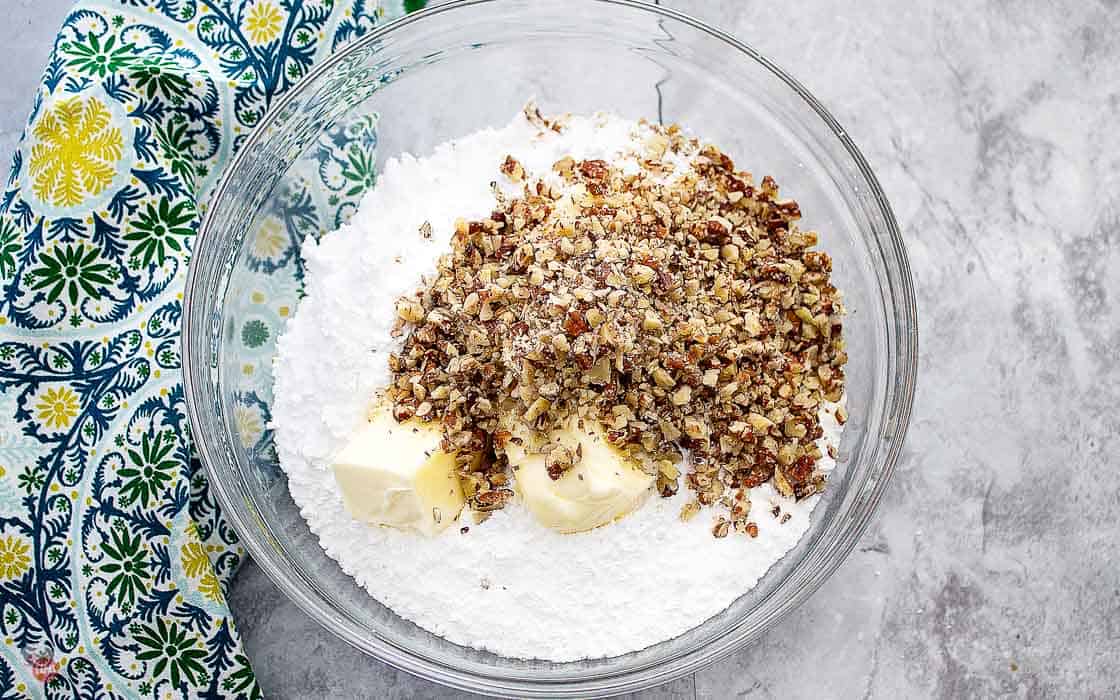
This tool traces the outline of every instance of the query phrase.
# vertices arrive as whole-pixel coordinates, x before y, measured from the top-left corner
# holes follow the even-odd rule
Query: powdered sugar
[[[643,126],[614,116],[572,117],[562,134],[538,131],[521,116],[503,130],[485,130],[440,146],[429,158],[401,157],[387,163],[376,187],[347,225],[302,249],[307,265],[307,294],[278,344],[273,412],[279,454],[292,495],[326,552],[379,601],[421,626],[452,641],[504,655],[562,661],[627,653],[678,635],[718,613],[749,589],[805,533],[816,497],[796,503],[778,496],[768,484],[751,491],[759,537],[711,537],[712,513],[703,511],[687,524],[677,518],[687,489],[674,499],[651,498],[642,509],[610,526],[577,535],[561,535],[538,525],[516,501],[484,523],[461,534],[456,526],[436,538],[372,527],[349,519],[330,470],[330,461],[361,422],[371,395],[388,380],[387,355],[398,344],[390,336],[394,298],[414,288],[447,246],[456,218],[484,218],[495,205],[489,183],[502,180],[498,168],[507,153],[513,155],[531,176],[544,174],[563,156],[627,161],[643,141]],[[838,444],[841,429],[828,409],[822,410],[823,444]],[[775,504],[790,518],[784,524],[769,512]],[[425,221],[432,225],[430,239],[418,233]],[[687,589],[692,595],[666,594]]]

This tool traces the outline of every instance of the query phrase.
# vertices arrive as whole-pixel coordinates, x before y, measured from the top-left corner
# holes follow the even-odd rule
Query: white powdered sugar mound
[[[490,182],[506,182],[498,168],[508,153],[519,161],[530,178],[544,176],[561,157],[608,160],[634,170],[648,127],[610,115],[570,118],[562,133],[540,131],[521,116],[502,130],[484,130],[438,147],[432,155],[420,159],[407,155],[390,161],[350,222],[317,243],[309,238],[301,250],[307,265],[307,294],[278,342],[273,423],[281,465],[289,477],[290,492],[325,551],[372,596],[403,617],[451,641],[506,656],[564,661],[620,655],[678,636],[723,610],[746,591],[803,536],[818,496],[796,503],[777,494],[769,484],[751,490],[752,513],[759,530],[757,539],[739,535],[717,540],[710,532],[717,509],[705,510],[685,524],[678,517],[688,489],[669,499],[653,496],[636,512],[611,525],[581,534],[562,535],[540,526],[517,500],[478,526],[464,513],[465,535],[456,525],[435,538],[355,522],[346,512],[329,464],[363,420],[371,396],[388,382],[387,357],[400,343],[391,336],[395,298],[418,287],[422,275],[434,273],[436,258],[448,249],[456,218],[483,219],[496,207]],[[834,467],[825,445],[838,445],[841,429],[827,407],[822,412],[822,469]],[[769,512],[776,504],[789,519],[783,524]],[[418,233],[425,221],[432,225],[430,239]]]

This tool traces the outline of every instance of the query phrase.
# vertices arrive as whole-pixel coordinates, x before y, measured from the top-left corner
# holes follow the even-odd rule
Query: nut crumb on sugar
[[[846,357],[841,330],[842,305],[830,280],[831,258],[814,248],[818,234],[799,229],[800,209],[795,201],[779,198],[777,184],[767,175],[758,186],[722,152],[686,136],[677,126],[641,125],[649,134],[635,154],[638,169],[616,167],[604,159],[560,158],[547,173],[531,177],[515,156],[506,154],[498,170],[519,189],[500,193],[490,216],[477,220],[457,219],[449,253],[439,257],[436,275],[397,302],[398,322],[408,333],[401,351],[390,356],[392,379],[387,392],[399,421],[414,417],[440,423],[445,451],[459,453],[460,474],[472,508],[489,512],[511,501],[507,462],[494,434],[519,433],[511,422],[540,435],[550,479],[557,480],[580,460],[546,435],[574,415],[604,424],[609,441],[637,460],[666,498],[678,492],[682,448],[691,451],[691,468],[684,481],[702,506],[723,505],[725,494],[771,481],[783,495],[805,498],[824,489],[825,475],[817,469],[820,403],[842,396]],[[669,183],[659,177],[670,167],[666,157],[688,158],[691,167]],[[712,534],[724,538],[732,525],[718,521]],[[494,450],[496,458],[479,462],[473,455]],[[557,118],[550,127],[563,134],[565,121]]]
[[[564,661],[623,654],[681,634],[732,604],[802,537],[819,495],[786,499],[771,480],[732,493],[723,515],[702,508],[684,489],[664,499],[655,499],[614,525],[575,535],[562,535],[537,526],[512,494],[488,497],[483,509],[461,514],[459,526],[431,539],[356,522],[347,516],[330,472],[330,460],[364,416],[369,398],[392,379],[384,357],[401,351],[406,337],[393,329],[399,311],[391,301],[416,292],[419,277],[437,268],[439,254],[450,247],[457,220],[485,221],[496,207],[491,182],[509,200],[524,192],[524,181],[549,177],[554,165],[570,156],[576,177],[599,177],[598,164],[579,169],[580,161],[599,161],[626,174],[636,173],[649,143],[661,148],[652,127],[607,115],[550,120],[531,109],[506,128],[484,130],[437,148],[429,157],[402,156],[388,161],[377,185],[349,223],[317,242],[308,239],[302,250],[307,266],[307,295],[278,342],[274,413],[278,452],[292,495],[326,552],[371,595],[403,617],[451,641],[508,656]],[[839,403],[821,400],[817,416],[822,433],[812,443],[823,453],[817,465],[823,474],[832,468],[844,416]],[[688,170],[687,158],[666,149],[662,181],[670,183]],[[744,247],[732,241],[711,245],[716,261],[742,261]],[[603,326],[608,313],[561,320],[582,333]],[[763,504],[782,503],[782,521],[750,514],[750,502]],[[662,462],[657,473],[666,480],[689,476],[684,464]],[[507,153],[519,164],[521,184],[498,173]],[[636,266],[626,272],[645,285],[656,282],[656,269]],[[722,384],[718,374],[707,383],[702,372],[697,383],[685,382],[693,395]],[[683,435],[703,435],[703,425],[683,420],[674,428]],[[639,323],[650,332],[660,331],[658,318],[642,316]],[[666,591],[704,590],[704,595],[666,595]],[[566,328],[553,347],[573,344]],[[675,385],[681,383],[683,367],[668,373]],[[586,590],[595,585],[592,605]]]

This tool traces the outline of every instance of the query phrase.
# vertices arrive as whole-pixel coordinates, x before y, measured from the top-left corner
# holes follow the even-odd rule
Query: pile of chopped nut
[[[772,177],[756,183],[719,150],[686,137],[677,126],[652,126],[634,175],[603,161],[561,159],[547,176],[530,179],[518,161],[508,156],[500,170],[522,189],[518,197],[505,197],[496,187],[497,208],[487,220],[458,222],[451,249],[416,294],[397,300],[398,335],[407,334],[401,351],[389,358],[394,381],[389,391],[397,419],[441,420],[445,449],[460,454],[461,474],[471,508],[483,513],[503,507],[514,496],[503,447],[512,437],[509,421],[542,436],[572,417],[600,420],[610,440],[654,476],[661,496],[675,495],[682,479],[694,496],[682,509],[682,520],[715,503],[722,509],[712,532],[719,538],[733,531],[756,536],[747,489],[769,482],[782,494],[800,499],[821,491],[826,479],[817,469],[820,406],[842,398],[845,360],[839,293],[830,283],[831,257],[814,249],[818,235],[798,229],[799,206],[780,197]],[[549,461],[549,475],[558,479],[579,455],[561,455]],[[690,158],[691,167],[674,176],[670,155]]]

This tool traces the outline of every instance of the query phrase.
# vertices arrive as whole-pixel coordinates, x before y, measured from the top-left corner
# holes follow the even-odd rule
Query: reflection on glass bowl
[[[888,203],[863,157],[831,116],[802,87],[746,45],[712,28],[672,10],[629,0],[459,0],[387,24],[333,56],[278,102],[242,145],[212,196],[189,271],[184,347],[187,400],[193,434],[220,505],[261,567],[307,613],[350,644],[402,670],[461,689],[520,697],[587,697],[634,691],[690,673],[752,642],[809,596],[849,553],[874,511],[902,446],[914,390],[917,345],[915,300],[905,250]],[[297,249],[306,236],[321,236],[347,219],[387,158],[406,152],[425,153],[440,143],[487,126],[504,124],[533,95],[545,112],[614,112],[626,117],[682,123],[751,168],[773,175],[802,206],[805,227],[821,231],[847,306],[849,420],[842,442],[839,467],[804,539],[751,591],[717,616],[679,637],[621,657],[565,663],[510,659],[452,644],[396,616],[365,593],[323,552],[288,493],[268,429],[275,339],[298,304],[304,273]]]

